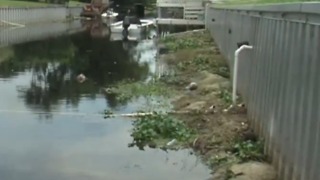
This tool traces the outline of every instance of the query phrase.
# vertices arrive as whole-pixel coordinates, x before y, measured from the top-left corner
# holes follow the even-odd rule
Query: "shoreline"
[[[196,138],[190,142],[186,146],[193,149],[213,171],[213,179],[217,180],[232,179],[251,179],[272,180],[276,180],[276,174],[272,166],[265,162],[267,160],[263,152],[263,141],[256,136],[251,129],[247,117],[245,104],[239,98],[237,107],[229,108],[231,104],[231,84],[229,79],[230,75],[228,66],[209,34],[206,30],[198,30],[173,34],[160,40],[162,46],[166,48],[167,53],[159,55],[177,74],[172,77],[163,77],[162,80],[168,87],[175,89],[181,96],[172,102],[175,111],[193,111],[193,114],[180,114],[174,116],[196,132]],[[192,90],[189,83],[194,83],[196,87]]]

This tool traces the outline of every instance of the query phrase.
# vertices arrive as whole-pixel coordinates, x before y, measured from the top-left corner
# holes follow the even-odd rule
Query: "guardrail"
[[[270,5],[231,7],[224,7],[206,6],[206,28],[210,31],[222,53],[229,60],[229,65],[233,67],[234,55],[238,42],[248,42],[253,48],[242,53],[239,58],[238,81],[238,91],[242,96],[248,108],[248,115],[251,121],[251,125],[258,134],[266,140],[265,150],[277,169],[280,180],[315,180],[320,179],[320,133],[320,72],[318,68],[320,64],[320,3],[314,2],[310,3],[301,3]]]

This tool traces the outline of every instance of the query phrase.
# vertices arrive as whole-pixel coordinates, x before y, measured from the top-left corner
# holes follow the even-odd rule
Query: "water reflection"
[[[109,24],[113,21],[107,21],[107,22],[99,20],[100,19],[92,20],[85,20],[85,19],[81,21],[82,26],[86,28],[86,30],[90,32],[92,38],[97,38],[110,37],[107,39],[110,39],[111,32]]]
[[[82,25],[80,21],[76,20],[78,21],[64,22],[41,23],[39,23],[30,25],[23,27],[0,27],[0,47],[3,47],[26,42],[41,40],[48,38],[56,37],[58,36],[72,34],[79,32],[83,32],[85,29]]]
[[[24,87],[20,87],[20,97],[24,99],[25,103],[32,108],[39,108],[43,110],[50,111],[52,106],[58,104],[61,99],[65,99],[67,104],[77,105],[82,94],[94,98],[100,87],[130,78],[135,81],[145,80],[150,73],[150,67],[148,62],[140,62],[133,58],[133,53],[140,53],[136,51],[130,51],[138,44],[129,42],[129,49],[124,49],[122,41],[109,41],[108,36],[104,37],[96,38],[96,36],[92,37],[92,31],[87,31],[82,33],[39,41],[31,42],[10,47],[13,51],[13,55],[9,57],[0,64],[0,77],[8,79],[14,77],[18,73],[25,72],[27,76],[31,76],[29,85]],[[79,84],[74,78],[81,73],[85,74],[88,79],[85,83]]]
[[[96,22],[86,25],[87,31],[67,36],[54,37],[6,47],[0,49],[0,92],[1,96],[0,107],[0,170],[1,180],[94,180],[117,180],[132,179],[147,180],[151,179],[156,180],[166,179],[170,180],[183,179],[187,180],[204,179],[209,176],[209,170],[199,162],[195,156],[189,154],[189,151],[167,152],[149,149],[142,151],[127,147],[132,140],[129,133],[132,126],[130,120],[121,118],[108,120],[104,120],[101,114],[106,108],[122,106],[114,113],[127,113],[137,111],[144,99],[119,104],[113,96],[105,96],[100,93],[100,88],[129,78],[135,81],[146,81],[156,70],[155,56],[157,52],[155,42],[151,40],[136,42],[128,42],[124,45],[122,41],[112,41],[106,30],[107,26]],[[83,83],[76,82],[76,76],[81,73],[85,74],[88,80]]]
[[[166,152],[159,150],[146,149],[146,151],[139,151],[135,149],[127,148],[127,143],[131,141],[130,137],[127,132],[131,129],[130,122],[119,119],[115,119],[112,121],[94,121],[89,117],[84,117],[80,119],[68,119],[63,116],[56,116],[55,121],[49,125],[36,123],[32,121],[27,121],[24,119],[33,119],[32,115],[14,115],[9,117],[14,119],[16,123],[8,119],[1,119],[0,134],[0,155],[1,159],[0,164],[0,172],[2,180],[74,180],[106,180],[104,179],[117,180],[133,179],[142,180],[161,180],[165,179],[172,180],[182,179],[189,180],[203,180],[208,177],[208,172],[194,156],[189,154],[188,150],[176,152],[172,151]]]

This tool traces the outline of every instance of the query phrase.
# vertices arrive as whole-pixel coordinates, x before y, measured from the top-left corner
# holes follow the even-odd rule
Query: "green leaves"
[[[192,136],[193,132],[189,128],[188,129],[184,123],[168,115],[164,114],[156,114],[156,113],[153,115],[149,115],[141,117],[140,117],[132,123],[134,127],[131,136],[133,137],[134,141],[133,143],[136,145],[141,146],[159,139],[175,139],[181,142],[185,142],[189,140]]]
[[[218,95],[219,97],[220,98],[228,105],[232,103],[232,95],[230,90],[226,89],[222,89],[222,91],[221,89]]]
[[[210,64],[210,62],[209,57],[201,55],[198,55],[193,59],[189,61],[182,61],[177,64],[177,68],[182,71],[183,71],[190,68],[195,68],[200,71],[205,70],[211,69],[213,68],[213,64]]]
[[[161,43],[162,41],[168,49],[174,52],[178,51],[176,50],[189,49],[194,49],[203,47],[204,44],[203,39],[192,37],[194,36],[189,36],[189,39],[188,37],[180,38],[175,37],[171,36],[164,37],[166,38],[161,39]]]
[[[171,51],[176,52],[177,50],[186,49],[193,49],[198,48],[202,46],[202,42],[201,41],[197,41],[192,39],[178,39],[174,41],[167,42],[166,45]]]
[[[110,94],[115,94],[115,99],[116,97],[117,102],[123,104],[136,98],[142,97],[146,98],[159,97],[163,97],[167,98],[171,96],[174,92],[164,84],[160,82],[151,82],[147,83],[141,82],[133,82],[123,81],[114,86],[114,87],[110,88]]]
[[[234,148],[235,155],[243,162],[249,161],[250,160],[261,161],[265,160],[265,156],[263,153],[263,143],[261,140],[257,141],[254,141],[248,140],[246,141],[242,141],[235,144],[233,148]]]

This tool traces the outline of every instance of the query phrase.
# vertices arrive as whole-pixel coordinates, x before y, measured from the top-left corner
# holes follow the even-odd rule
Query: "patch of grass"
[[[47,6],[50,4],[39,2],[24,1],[12,0],[1,0],[0,3],[0,7],[6,7],[4,6],[11,7],[40,7]]]
[[[178,70],[183,71],[192,69],[195,70],[199,71],[203,71],[205,70],[215,74],[217,74],[223,77],[228,78],[230,77],[230,72],[228,67],[226,63],[224,62],[220,62],[216,56],[210,57],[209,55],[205,55],[199,54],[201,55],[197,55],[196,57],[189,61],[180,61],[177,65]]]
[[[246,141],[242,141],[236,142],[233,148],[233,151],[237,158],[239,158],[240,162],[255,161],[263,161],[265,160],[265,156],[263,151],[264,147],[264,144],[262,140],[254,141],[248,140]]]
[[[191,39],[177,39],[176,41],[172,42],[168,42],[166,45],[170,50],[174,52],[178,50],[185,49],[193,49],[198,48],[202,46],[202,43],[198,41],[198,42]]]
[[[290,3],[299,2],[310,2],[314,0],[228,0],[230,1],[226,1],[222,4],[221,4],[217,6],[230,5],[244,5],[249,4],[253,5],[258,4],[266,4],[283,3],[288,3],[292,2]]]
[[[221,99],[223,100],[225,106],[229,106],[233,103],[232,100],[232,88],[224,88],[220,87],[220,90],[217,96]],[[241,96],[237,95],[236,98],[236,103],[243,103],[243,100]]]
[[[210,68],[210,61],[208,57],[206,56],[198,55],[200,56],[197,56],[193,59],[190,61],[182,61],[177,64],[177,68],[180,70],[184,70],[189,67],[191,66],[192,67],[196,68],[198,70],[203,71],[201,70],[206,70]]]
[[[229,151],[222,153],[221,152],[215,155],[210,157],[208,160],[208,165],[215,168],[219,167],[226,166],[237,163],[242,163],[250,161],[265,161],[266,157],[263,152],[264,144],[262,140],[255,141],[249,140],[243,141],[245,140],[236,140],[230,145],[231,147],[231,151]]]
[[[72,7],[78,6],[82,6],[86,4],[88,3],[86,3],[75,1],[69,1],[69,4],[68,5]]]
[[[160,42],[164,43],[168,43],[173,42],[177,39],[175,36],[167,36],[162,38],[161,37]]]
[[[0,0],[0,7],[42,7],[51,6],[54,4],[50,4],[42,2],[23,1],[19,0]],[[84,3],[79,2],[75,1],[70,1],[69,4],[69,6],[78,6],[78,5],[82,6]]]
[[[219,93],[218,96],[219,98],[223,100],[226,105],[228,105],[232,104],[232,94],[230,89],[228,89],[222,88]]]
[[[108,88],[109,92],[107,93],[111,93],[116,95],[116,99],[120,102],[124,102],[129,101],[135,98],[141,97],[152,97],[156,96],[161,97],[169,97],[172,95],[173,91],[164,84],[160,82],[148,82],[150,83],[137,82],[123,81],[114,86],[115,87]]]
[[[183,122],[178,120],[171,116],[164,114],[159,114],[155,113],[154,115],[150,115],[144,116],[139,118],[133,122],[133,130],[131,134],[133,138],[133,142],[130,146],[135,145],[142,149],[145,145],[154,144],[159,144],[159,142],[168,142],[173,139],[177,140],[177,141],[182,143],[187,142],[191,139],[193,135],[193,131],[186,126]]]
[[[215,73],[225,78],[230,78],[230,71],[228,67],[226,66],[221,66],[217,68]]]
[[[183,37],[173,36],[168,36],[161,39],[160,42],[164,43],[164,44],[171,52],[175,52],[179,50],[188,49],[204,48],[205,47],[209,45],[211,46],[212,44],[212,39],[209,34],[210,33],[204,32],[200,33],[186,33],[189,35],[184,35]]]
[[[226,164],[231,161],[230,155],[222,155],[224,156],[219,155],[215,155],[215,156],[210,157],[208,161],[208,165],[211,167],[216,167]]]

